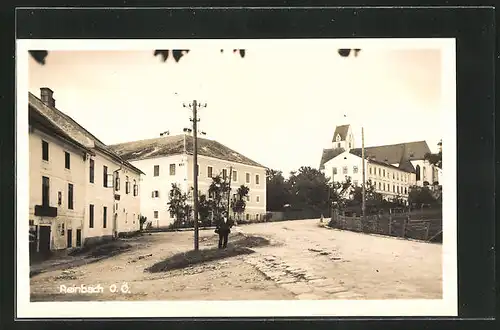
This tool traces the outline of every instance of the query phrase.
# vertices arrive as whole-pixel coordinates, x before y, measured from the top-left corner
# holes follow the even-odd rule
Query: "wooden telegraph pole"
[[[194,190],[193,195],[193,201],[194,223],[194,250],[198,252],[199,246],[199,239],[198,216],[198,174],[197,151],[197,123],[200,121],[197,117],[197,111],[199,107],[206,107],[206,104],[202,105],[195,100],[187,106],[192,109],[193,115],[191,119],[190,119],[193,123],[193,186]],[[182,105],[185,107],[187,105]]]
[[[228,219],[229,221],[230,208],[230,204],[231,190],[232,172],[232,166],[230,166],[229,176],[230,174],[229,181],[228,195],[227,210]]]

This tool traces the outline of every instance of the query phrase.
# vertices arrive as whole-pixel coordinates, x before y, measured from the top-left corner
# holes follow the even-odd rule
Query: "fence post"
[[[425,240],[428,240],[429,236],[430,222],[427,222],[426,225],[426,235]]]
[[[406,235],[406,230],[408,219],[406,216],[404,219],[403,217],[403,224],[402,237],[404,238]]]

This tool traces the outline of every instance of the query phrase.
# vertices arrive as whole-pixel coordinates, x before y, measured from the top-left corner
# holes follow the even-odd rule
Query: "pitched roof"
[[[114,152],[107,146],[79,124],[73,119],[53,106],[49,106],[44,103],[29,91],[29,108],[36,113],[38,118],[43,117],[46,124],[45,126],[54,128],[54,133],[58,133],[63,132],[65,137],[69,138],[75,143],[81,145],[86,148],[99,150],[117,161],[125,164],[126,166],[139,173],[144,174],[144,173]]]
[[[123,158],[129,161],[133,161],[152,158],[162,157],[185,153],[192,155],[194,150],[193,145],[193,138],[184,134],[166,136],[156,138],[117,144],[109,146],[113,151],[117,153]],[[216,141],[198,137],[198,155],[220,159],[232,162],[265,168],[266,167]]]
[[[408,165],[405,162],[405,167],[401,167],[401,165],[397,166],[393,165],[390,163],[373,158],[368,158],[370,157],[366,155],[366,149],[365,152],[365,158],[368,162],[372,163],[395,169],[398,169],[407,172],[413,173],[414,171],[413,164],[412,166],[411,162],[409,163],[413,170],[409,169]],[[352,149],[351,148],[350,153],[362,158],[361,149],[359,148],[356,149]]]
[[[402,160],[406,159],[410,160],[423,160],[426,153],[430,153],[430,150],[426,142],[427,141],[418,141],[414,142],[410,142],[388,145],[369,147],[365,147],[365,154],[366,158],[371,157],[376,160],[391,164],[399,164]],[[361,154],[361,148],[351,149],[351,150],[360,154]]]
[[[340,135],[342,141],[345,141],[347,136],[348,130],[350,126],[349,124],[345,125],[337,126],[334,133],[333,137],[332,142],[336,141],[337,134],[338,135]]]
[[[330,160],[337,156],[345,151],[343,148],[331,148],[327,149],[323,149],[322,157],[320,163],[319,169],[321,170],[324,169],[324,164]]]
[[[378,163],[381,165],[389,166],[392,164],[398,164],[398,168],[407,172],[414,172],[415,169],[411,163],[411,160],[424,160],[425,154],[431,152],[426,142],[427,141],[417,141],[415,142],[401,143],[397,144],[371,147],[365,147],[365,158],[374,163]],[[324,164],[345,150],[342,149],[324,149],[320,165],[320,169],[324,169]],[[361,148],[350,149],[350,153],[357,155],[361,158]],[[337,150],[343,150],[340,152]]]

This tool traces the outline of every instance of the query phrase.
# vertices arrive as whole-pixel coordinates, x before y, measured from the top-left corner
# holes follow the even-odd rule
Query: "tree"
[[[288,183],[283,176],[281,171],[270,169],[266,169],[266,195],[267,211],[282,211],[284,206],[290,202],[290,191]]]
[[[209,198],[210,208],[216,222],[219,222],[221,218],[223,212],[227,211],[227,207],[228,195],[230,191],[229,183],[227,182],[228,178],[224,179],[219,175],[212,178],[212,182],[209,187]]]
[[[188,194],[182,192],[180,188],[177,184],[172,184],[172,187],[169,193],[169,197],[168,208],[169,212],[175,216],[174,227],[178,227],[185,221],[185,217],[189,214],[189,206],[187,203],[188,198]]]
[[[249,191],[249,187],[245,186],[246,185],[241,185],[237,190],[236,196],[237,197],[232,200],[231,206],[233,213],[238,214],[238,220],[241,220],[241,216],[244,212],[246,207],[246,200],[245,200],[248,195]]]
[[[408,198],[409,204],[416,207],[420,207],[425,204],[437,204],[437,200],[436,199],[433,195],[430,189],[427,187],[412,186],[409,190]]]
[[[441,140],[438,144],[438,145],[440,149],[438,153],[427,153],[424,155],[424,159],[428,161],[431,164],[438,167],[438,168],[442,169],[442,153],[441,149],[442,145],[442,141]]]
[[[203,194],[198,197],[199,202],[198,203],[198,208],[199,218],[202,223],[207,227],[211,225],[211,221],[209,217],[210,213],[210,203],[205,194]]]
[[[288,180],[290,192],[290,203],[292,207],[297,209],[321,211],[327,209],[329,205],[328,201],[329,185],[329,179],[322,173],[318,170],[307,166],[303,166],[299,168],[298,172],[292,172]]]
[[[144,230],[143,229],[144,224],[147,220],[147,217],[140,215],[139,222],[140,220],[140,231]]]

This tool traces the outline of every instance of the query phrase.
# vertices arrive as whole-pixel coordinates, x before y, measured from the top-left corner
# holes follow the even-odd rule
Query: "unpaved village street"
[[[95,262],[67,269],[48,270],[31,278],[31,301],[131,300],[263,300],[310,299],[440,299],[442,295],[442,249],[441,245],[322,228],[318,226],[318,220],[292,221],[256,224],[233,227],[229,240],[239,232],[264,237],[271,241],[271,245],[254,248],[255,253],[233,257],[166,272],[150,273],[144,269],[176,253],[190,250],[193,246],[193,231],[146,234],[125,240],[133,247],[126,252]],[[104,293],[83,294],[79,293],[60,293],[61,284],[68,287],[83,285],[89,286],[102,285]],[[213,248],[217,243],[213,230],[201,230],[200,235],[200,249]],[[123,283],[128,283],[128,293],[122,293],[120,289]],[[117,284],[117,292],[112,293],[109,289],[113,284]]]

